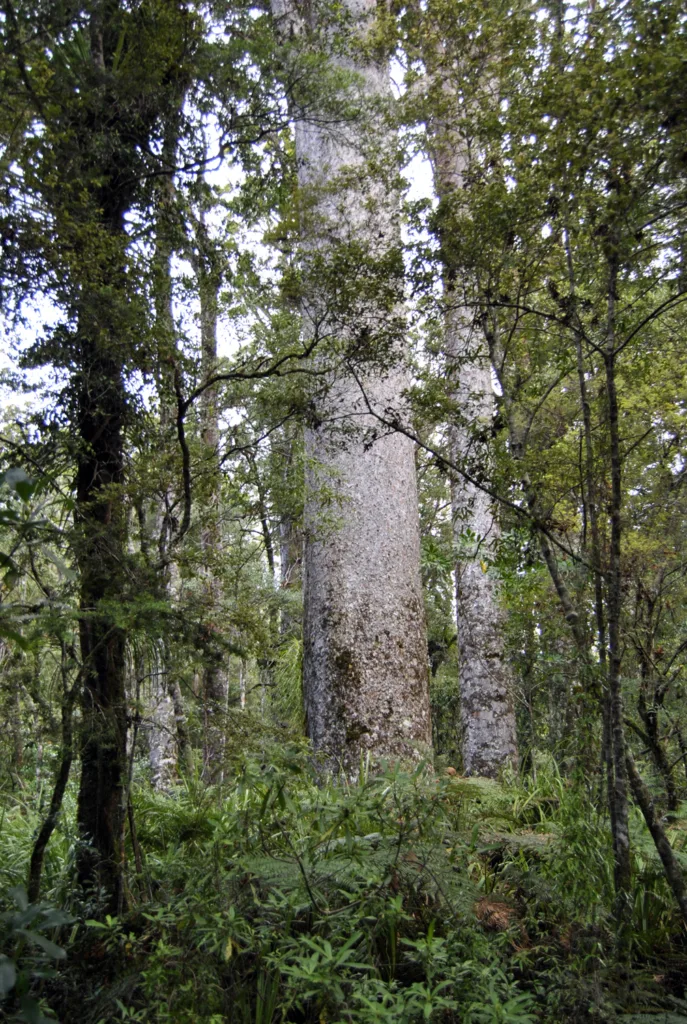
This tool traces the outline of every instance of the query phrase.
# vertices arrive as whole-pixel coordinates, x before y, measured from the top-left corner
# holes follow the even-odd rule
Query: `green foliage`
[[[22,363],[45,371],[27,414],[7,413],[0,478],[0,665],[2,676],[0,886],[16,896],[3,918],[0,987],[8,1012],[36,1021],[48,1004],[67,1022],[177,1024],[458,1024],[545,1024],[684,1019],[685,935],[656,853],[639,813],[631,812],[632,879],[628,915],[618,936],[599,705],[604,685],[594,612],[596,570],[607,602],[611,479],[605,346],[612,333],[620,408],[622,564],[619,609],[625,714],[677,861],[687,870],[684,766],[687,582],[685,550],[685,136],[684,11],[679,0],[559,5],[452,0],[383,8],[366,43],[340,3],[321,3],[320,26],[278,37],[266,5],[226,1],[69,3],[14,0],[1,20],[0,284],[8,333],[23,325],[33,342]],[[399,306],[410,293],[413,342],[423,346],[412,391],[422,452],[418,461],[435,762],[411,774],[390,770],[352,785],[324,778],[303,737],[299,578],[304,482],[303,423],[318,427],[313,401],[350,369],[394,371],[398,340],[409,332]],[[456,194],[413,204],[406,266],[398,245],[373,252],[356,237],[302,249],[297,234],[315,206],[298,179],[290,111],[354,135],[369,164],[353,171],[372,192],[398,189],[396,155],[382,168],[358,76],[327,58],[363,51],[405,59],[409,89],[384,115],[403,124],[410,153],[425,130],[447,125],[453,143],[468,138],[470,159]],[[493,780],[462,779],[454,592],[457,547],[450,504],[448,423],[490,447],[489,465],[470,467],[502,502],[502,539],[492,566],[509,613],[505,639],[518,717],[522,775]],[[78,919],[71,937],[63,913],[27,903],[20,891],[63,750],[61,718],[93,667],[83,641],[101,626],[96,658],[117,631],[119,777],[113,793],[124,835],[122,913],[101,919],[101,892],[78,888],[76,864],[91,835],[77,837],[75,777],[56,811],[43,867],[42,891]],[[494,428],[462,421],[443,348],[441,278],[455,280],[494,365],[501,393]],[[560,577],[577,609],[580,641],[562,614],[537,541],[540,526],[551,536]],[[343,327],[321,339],[315,361],[303,346],[301,312],[307,291],[326,297],[315,316]],[[167,775],[157,792],[149,786],[154,729],[172,739]],[[77,501],[76,478],[113,422],[114,446],[83,477],[103,484]],[[207,694],[208,671],[221,665],[228,677],[226,706]],[[319,494],[333,529],[341,512],[335,478]],[[232,354],[204,351],[209,299],[213,324]],[[600,515],[600,566],[590,543],[591,489]],[[26,304],[33,295],[51,307],[53,326],[42,326]],[[374,338],[356,328],[371,308],[385,312]],[[581,381],[586,385],[591,435],[587,478]],[[204,762],[213,732],[220,741],[214,778]],[[90,600],[83,587],[95,574],[106,586]],[[96,511],[92,545],[84,544],[84,523]],[[103,570],[102,556],[113,536],[119,547]],[[178,702],[159,729],[158,709]]]
[[[173,801],[158,798],[155,813],[144,793],[136,798],[139,840],[146,852],[145,886],[156,895],[153,903],[144,900],[128,918],[88,925],[93,934],[77,939],[85,948],[101,942],[110,981],[99,980],[91,1017],[178,1022],[213,1019],[213,1014],[238,1022],[303,1020],[340,1022],[445,1020],[463,1008],[471,1021],[531,1022],[532,999],[516,989],[500,944],[491,945],[477,927],[472,908],[480,893],[463,864],[471,845],[455,830],[463,812],[448,783],[433,784],[422,768],[411,776],[391,772],[350,787],[319,785],[299,747],[285,748],[261,762],[249,759],[219,805],[198,807],[191,791],[177,793]],[[120,972],[135,971],[136,993],[126,1005],[130,1018],[115,1010]]]
[[[265,739],[261,755],[238,754],[220,791],[191,780],[168,796],[152,794],[144,783],[135,787],[133,803],[143,873],[129,872],[130,911],[92,921],[88,907],[71,897],[79,922],[68,945],[69,957],[55,978],[29,980],[31,992],[43,991],[60,1019],[94,1024],[128,1020],[159,1024],[234,1022],[238,1024],[379,1024],[432,1022],[482,1024],[533,1024],[536,1020],[570,1022],[615,1020],[613,1013],[672,1008],[651,979],[666,959],[682,957],[679,922],[654,858],[636,856],[632,955],[636,963],[632,989],[624,985],[625,955],[617,962],[613,925],[612,849],[606,821],[589,815],[589,787],[563,779],[552,761],[539,760],[536,781],[514,777],[499,782],[448,775],[436,780],[426,766],[411,774],[391,770],[349,786],[321,780],[304,746]],[[633,839],[642,827],[634,818]]]
[[[44,903],[30,905],[25,891],[20,885],[9,890],[8,895],[15,905],[14,909],[4,912],[0,917],[0,947],[3,951],[0,955],[0,1003],[4,1003],[10,1020],[24,1021],[28,1024],[48,1024],[56,1018],[44,1016],[39,1002],[33,995],[31,991],[46,980],[57,976],[51,964],[66,958],[66,951],[43,933],[48,932],[52,934],[74,921],[69,915]]]
[[[278,649],[274,669],[274,677],[275,693],[271,702],[273,710],[278,718],[287,722],[298,732],[302,730],[303,712],[302,679],[302,641],[295,636],[284,641]]]

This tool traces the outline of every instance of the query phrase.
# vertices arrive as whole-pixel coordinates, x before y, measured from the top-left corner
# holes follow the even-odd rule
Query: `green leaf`
[[[9,894],[20,911],[24,912],[27,910],[29,905],[28,896],[23,886],[15,886],[9,890]]]
[[[18,467],[7,470],[0,478],[0,482],[4,482],[17,493],[24,502],[28,502],[35,486],[33,482],[23,469]]]
[[[12,989],[16,982],[16,970],[14,962],[5,955],[0,954],[0,999],[4,998]]]
[[[21,1013],[19,1018],[30,1024],[56,1024],[55,1018],[51,1018],[45,1017],[42,1013],[38,1002],[34,999],[28,996],[23,996],[20,1001]]]
[[[29,941],[43,949],[48,955],[57,959],[66,959],[66,951],[45,937],[34,931],[23,929],[17,929],[17,933],[22,935]]]
[[[48,548],[44,547],[42,549],[42,553],[57,569],[61,577],[69,581],[73,581],[76,577],[74,571],[70,569],[59,555]]]
[[[7,626],[0,621],[0,636],[15,643],[22,651],[28,651],[30,647],[29,642],[19,633],[15,630]]]
[[[44,909],[40,924],[41,929],[56,927],[74,923],[74,918],[64,911],[54,908]]]

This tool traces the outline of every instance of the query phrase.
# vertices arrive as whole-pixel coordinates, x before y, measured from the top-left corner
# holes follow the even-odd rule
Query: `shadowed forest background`
[[[0,390],[0,1019],[23,1022],[193,1024],[571,1024],[687,1022],[687,624],[687,15],[680,0],[390,0],[85,0],[0,0],[0,295],[3,337]]]

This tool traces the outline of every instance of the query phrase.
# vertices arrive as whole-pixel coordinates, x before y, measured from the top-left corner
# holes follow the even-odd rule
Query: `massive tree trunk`
[[[464,771],[468,774],[495,776],[503,766],[517,761],[516,721],[513,703],[513,679],[504,655],[504,617],[491,564],[499,538],[498,513],[490,496],[461,477],[453,480],[451,491],[456,553],[456,597]],[[445,346],[456,409],[456,420],[449,430],[452,461],[467,470],[473,479],[488,479],[495,406],[490,355],[475,314],[467,307],[464,293],[467,289],[451,259],[451,244],[442,244],[445,314]],[[468,157],[466,141],[444,125],[430,123],[429,128],[436,190],[440,200],[440,232],[450,228],[455,205],[460,203]],[[455,94],[447,86],[447,96],[452,100]]]
[[[375,428],[375,413],[401,415],[406,382],[399,339],[391,344],[393,354],[387,374],[369,369],[356,380],[340,377],[313,409],[312,425],[307,429],[304,579],[304,693],[308,734],[331,768],[355,777],[364,758],[414,762],[429,753],[431,740],[425,619],[419,568],[419,525],[413,444],[399,433],[391,433],[365,445],[358,432],[344,438],[336,425]],[[378,295],[359,302],[355,317],[348,306],[333,316],[334,288],[319,284],[314,268],[325,252],[364,262],[388,259],[399,243],[396,200],[382,174],[366,167],[363,137],[374,129],[378,167],[390,151],[384,124],[336,123],[328,127],[326,118],[297,123],[296,142],[303,207],[302,229],[306,250],[306,295],[304,301],[305,332],[312,338],[329,336],[349,351],[367,338],[374,346],[380,328],[399,307],[401,288],[385,307]],[[387,65],[338,57],[339,67],[359,75],[350,100],[383,101],[389,90]],[[342,6],[366,34],[377,7],[373,0],[349,0]]]

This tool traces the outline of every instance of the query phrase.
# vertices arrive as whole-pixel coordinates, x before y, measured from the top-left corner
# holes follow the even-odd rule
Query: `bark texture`
[[[348,775],[358,772],[361,755],[414,761],[428,753],[431,741],[424,611],[420,581],[415,469],[412,449],[394,435],[364,454],[357,445],[346,451],[332,450],[321,435],[311,431],[306,443],[319,468],[310,472],[306,522],[304,601],[304,692],[308,731],[316,750],[324,751],[333,765],[340,764]],[[335,468],[338,474],[338,496],[342,502],[341,522],[330,528],[324,523],[319,496],[323,473]]]
[[[419,568],[420,552],[416,475],[412,441],[394,432],[366,445],[357,432],[346,438],[334,424],[372,428],[377,424],[370,410],[401,410],[405,373],[392,365],[401,361],[400,344],[386,374],[370,370],[356,380],[340,377],[316,407],[306,437],[306,498],[304,520],[304,695],[308,734],[331,768],[355,777],[362,759],[416,761],[430,751],[431,738],[425,617]],[[297,123],[296,144],[303,203],[302,228],[305,246],[314,257],[337,246],[344,255],[357,245],[368,258],[381,259],[399,243],[396,199],[381,175],[375,178],[366,166],[361,123],[327,125],[327,118]],[[345,349],[356,337],[375,336],[388,312],[371,300],[331,315],[331,293],[318,290],[316,280],[304,299],[305,333],[333,337]],[[352,97],[364,102],[384,98],[390,88],[386,64],[354,64],[350,58],[337,57],[340,67],[358,74]],[[371,27],[376,8],[373,0],[348,0],[342,5],[364,34]],[[374,143],[380,156],[389,137],[379,122]]]
[[[499,537],[498,516],[490,497],[474,485],[461,478],[453,481],[451,492],[456,552],[456,596],[464,773],[495,777],[503,766],[517,761],[516,721],[513,703],[513,679],[504,655],[504,612],[498,597],[496,581],[490,566]],[[450,257],[450,246],[442,245],[444,270],[445,342],[451,385],[456,402],[457,420],[450,428],[451,457],[455,464],[466,467],[473,479],[488,478],[490,447],[495,411],[490,356],[484,335],[464,301],[464,285]],[[440,210],[450,225],[455,204],[459,203],[468,159],[466,141],[442,124],[433,124],[430,129],[436,189],[440,199]],[[447,86],[449,100],[453,93]]]
[[[149,761],[153,788],[161,793],[170,791],[176,775],[178,755],[177,750],[177,725],[173,695],[167,679],[168,673],[165,658],[165,644],[159,640],[150,651],[150,665],[147,707]]]
[[[625,739],[621,669],[622,663],[621,619],[622,605],[622,458],[620,449],[619,410],[615,370],[616,366],[615,333],[617,280],[619,263],[614,246],[609,253],[608,265],[607,320],[604,359],[607,399],[607,425],[610,453],[611,483],[610,518],[610,542],[607,578],[608,668],[608,688],[614,775],[613,800],[615,806],[613,814],[614,827],[615,879],[618,917],[622,920],[629,912],[628,906],[631,883],[631,870],[626,745]]]
[[[452,485],[452,501],[457,554],[456,573],[457,626],[459,642],[460,697],[463,732],[464,773],[495,777],[504,765],[514,763],[517,758],[516,723],[513,702],[513,681],[504,654],[504,613],[498,597],[496,581],[490,566],[499,537],[498,521],[490,498],[476,487],[459,479]],[[467,465],[473,474],[485,470],[488,457],[487,447],[480,437],[491,432],[494,410],[490,363],[481,350],[471,352],[469,338],[464,328],[452,326],[453,314],[448,314],[448,344],[457,356],[461,346],[457,394],[461,416],[468,424],[467,428],[456,427],[451,430],[452,456],[457,465]]]

